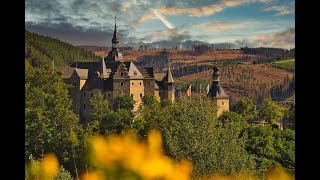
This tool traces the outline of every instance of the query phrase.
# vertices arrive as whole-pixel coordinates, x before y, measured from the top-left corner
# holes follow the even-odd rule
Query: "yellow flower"
[[[58,172],[58,161],[55,155],[51,153],[47,155],[46,155],[43,161],[43,168],[45,176],[52,177],[56,176]]]
[[[89,172],[91,173],[86,173],[81,176],[80,179],[83,180],[104,180],[104,179],[99,173],[95,172]]]
[[[293,176],[286,172],[280,167],[273,167],[275,168],[271,168],[267,173],[266,176],[266,180],[291,180],[295,179],[294,176]]]

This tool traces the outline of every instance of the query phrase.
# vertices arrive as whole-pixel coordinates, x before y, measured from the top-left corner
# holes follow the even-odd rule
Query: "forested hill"
[[[94,54],[94,53],[61,41],[57,39],[41,35],[25,30],[25,59],[31,63],[33,67],[40,67],[51,66],[54,60],[55,67],[60,67],[67,66],[71,65],[74,61],[96,61],[100,59],[99,57]]]

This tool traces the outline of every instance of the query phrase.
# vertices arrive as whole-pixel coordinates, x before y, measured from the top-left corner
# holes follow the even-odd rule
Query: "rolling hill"
[[[52,62],[54,61],[55,66],[58,67],[68,66],[75,61],[95,61],[101,59],[90,51],[85,50],[54,38],[40,35],[29,31],[25,30],[25,59],[31,63],[33,67],[40,67],[51,66]]]

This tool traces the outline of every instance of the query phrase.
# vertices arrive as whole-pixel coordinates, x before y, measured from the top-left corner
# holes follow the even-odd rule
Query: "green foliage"
[[[292,72],[296,71],[295,70],[295,59],[287,59],[289,60],[285,60],[277,61],[273,63],[272,64],[273,67],[285,70]]]
[[[256,107],[251,99],[247,98],[241,98],[236,105],[234,109],[235,112],[242,115],[246,120],[248,120],[254,118],[256,115],[257,114]]]
[[[143,114],[143,118],[146,122],[145,129],[158,128],[162,133],[165,150],[169,156],[177,160],[186,158],[193,162],[195,175],[206,174],[212,172],[219,172],[225,174],[231,174],[238,171],[245,170],[249,171],[254,169],[254,163],[252,157],[244,150],[245,142],[245,138],[240,138],[239,135],[240,131],[237,125],[232,126],[233,122],[228,123],[228,128],[220,123],[215,117],[214,106],[210,98],[204,98],[201,100],[195,100],[190,102],[188,97],[182,97],[175,102],[172,107],[166,107],[159,109],[144,108]],[[229,129],[229,127],[234,127],[233,129]]]
[[[66,169],[65,170],[63,166],[60,166],[58,170],[58,174],[56,178],[58,180],[74,180],[71,175],[70,172],[69,173]]]
[[[72,45],[61,41],[57,39],[36,34],[25,30],[25,58],[31,63],[33,67],[51,67],[53,60],[56,67],[60,67],[72,65],[71,64],[76,61],[95,61],[99,60],[99,57],[95,56],[94,53],[85,50],[81,48],[75,47]]]
[[[95,121],[101,122],[104,117],[108,114],[110,110],[109,107],[109,103],[108,101],[104,99],[104,97],[103,93],[99,92],[94,96],[94,97],[90,99],[91,112],[91,116],[94,122]]]
[[[284,167],[290,170],[294,171],[295,167],[295,132],[291,130],[285,130],[275,129],[270,126],[252,126],[246,129],[246,133],[248,134],[248,139],[246,147],[247,151],[251,154],[255,155],[257,164],[257,171],[263,174],[269,168],[274,164],[280,164]]]
[[[78,154],[80,158],[83,151],[77,139],[82,137],[82,127],[78,123],[79,119],[73,112],[71,109],[71,101],[68,94],[68,85],[63,82],[60,74],[51,72],[53,71],[46,69],[34,69],[26,74],[25,79],[25,158],[27,159],[32,154],[35,158],[40,158],[43,149],[43,153],[54,152],[58,155],[59,161],[68,169],[73,169],[73,155]]]
[[[278,118],[283,116],[284,112],[284,108],[277,104],[276,102],[272,101],[271,97],[269,97],[264,99],[262,108],[259,112],[259,116],[265,120],[269,123],[271,124],[273,121],[274,119],[276,122],[277,118]]]
[[[114,102],[114,109],[125,109],[131,111],[132,111],[134,107],[134,103],[135,103],[132,97],[128,94],[120,94],[119,96],[115,97]]]
[[[238,133],[242,132],[242,130],[248,126],[247,120],[240,114],[236,113],[237,112],[233,112],[229,111],[231,112],[223,112],[223,114],[219,117],[219,121],[221,122],[224,127],[229,127],[231,126],[235,128],[239,131]]]
[[[146,106],[154,108],[160,105],[159,104],[159,103],[155,96],[151,94],[146,94],[142,99],[143,105]]]

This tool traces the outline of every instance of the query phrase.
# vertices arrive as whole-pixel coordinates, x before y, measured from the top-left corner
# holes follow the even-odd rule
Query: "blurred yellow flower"
[[[284,169],[278,166],[277,166],[275,167],[274,167],[270,169],[269,170],[266,175],[266,180],[293,180],[295,179],[294,176],[289,173],[285,172]]]
[[[33,160],[27,165],[28,177],[27,175],[26,180],[32,179],[33,180],[52,180],[57,176],[58,172],[59,164],[57,158],[54,154],[51,153],[46,155],[45,156],[43,160],[44,161]]]
[[[52,177],[56,176],[58,172],[58,166],[59,166],[57,158],[54,154],[51,153],[46,155],[43,161],[43,168],[45,175]]]
[[[106,179],[102,177],[101,174],[99,174],[95,172],[90,172],[92,173],[85,173],[79,178],[82,180],[103,180]]]
[[[118,167],[123,170],[123,173],[132,172],[138,175],[143,179],[170,179],[189,180],[192,169],[191,163],[185,161],[178,163],[176,163],[168,157],[164,155],[162,147],[162,140],[160,132],[153,130],[148,133],[147,142],[139,142],[135,135],[129,132],[117,136],[113,134],[105,139],[101,136],[96,136],[93,138],[91,143],[92,147],[92,161],[96,164],[98,168],[107,170],[107,172],[113,172],[108,170],[114,169]]]

